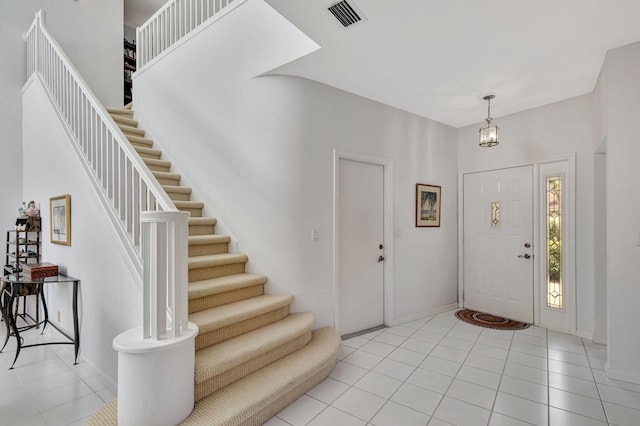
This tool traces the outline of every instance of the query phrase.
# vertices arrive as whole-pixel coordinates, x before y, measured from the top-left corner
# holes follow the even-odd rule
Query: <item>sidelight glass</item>
[[[552,176],[546,178],[546,272],[547,294],[547,306],[551,308],[563,309],[563,283],[562,264],[563,260],[562,239],[562,176]]]

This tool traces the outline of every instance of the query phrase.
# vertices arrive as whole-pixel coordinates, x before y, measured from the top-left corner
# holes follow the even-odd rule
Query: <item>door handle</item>
[[[381,255],[379,256],[377,261],[380,262],[382,262],[386,259]]]
[[[523,255],[518,255],[518,258],[521,258],[528,259],[532,257],[529,253],[527,253]]]

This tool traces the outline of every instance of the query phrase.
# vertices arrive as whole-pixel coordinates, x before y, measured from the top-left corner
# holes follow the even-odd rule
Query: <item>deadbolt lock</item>
[[[527,243],[524,244],[525,249],[526,248],[530,248],[531,246],[531,244],[527,242]]]
[[[383,244],[380,244],[379,247],[379,249],[383,249],[384,248]]]

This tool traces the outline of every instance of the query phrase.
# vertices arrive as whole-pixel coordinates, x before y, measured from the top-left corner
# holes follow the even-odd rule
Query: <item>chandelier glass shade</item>
[[[490,115],[490,105],[491,99],[495,98],[495,95],[488,95],[482,98],[488,101],[488,115],[486,119],[486,126],[479,129],[479,135],[480,137],[479,146],[484,147],[493,147],[499,143],[498,138],[498,133],[499,129],[497,125],[492,125],[492,118]]]

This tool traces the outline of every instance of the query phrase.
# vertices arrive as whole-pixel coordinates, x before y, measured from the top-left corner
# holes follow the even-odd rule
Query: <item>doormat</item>
[[[520,330],[528,328],[529,324],[500,317],[489,314],[467,309],[457,310],[455,314],[457,318],[468,323],[479,326],[488,328],[504,330]]]

